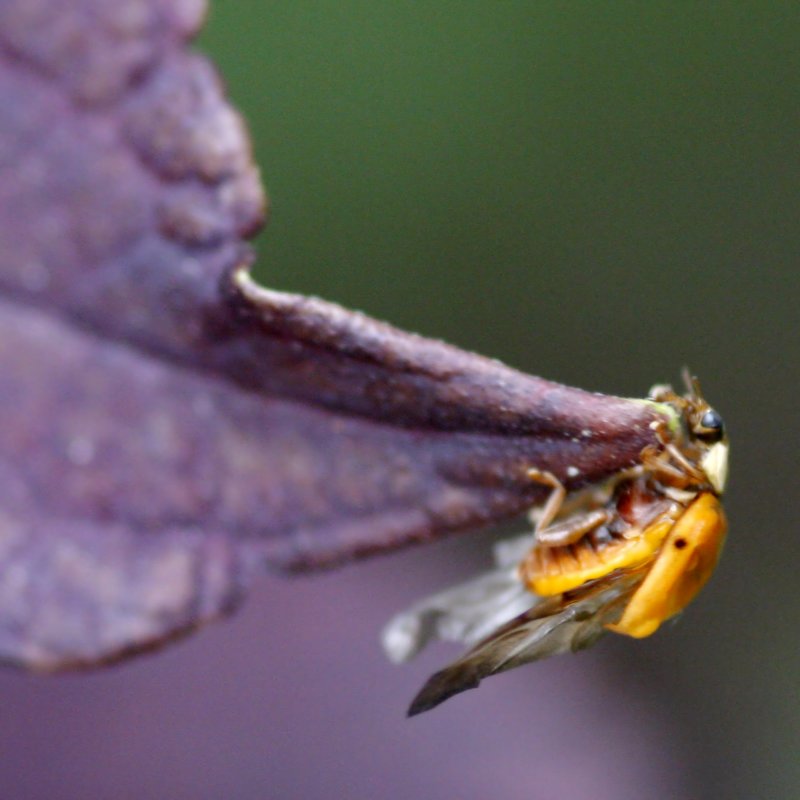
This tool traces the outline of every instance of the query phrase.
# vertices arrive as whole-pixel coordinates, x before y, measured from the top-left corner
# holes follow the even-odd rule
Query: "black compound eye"
[[[721,440],[724,434],[724,424],[721,416],[714,409],[709,409],[703,415],[695,432],[696,436],[706,442],[713,443]]]

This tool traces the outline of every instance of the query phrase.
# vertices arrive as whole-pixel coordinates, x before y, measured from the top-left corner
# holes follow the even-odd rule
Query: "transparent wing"
[[[412,658],[432,640],[458,641],[472,646],[532,606],[537,600],[520,581],[517,566],[533,543],[533,535],[527,534],[516,538],[499,542],[494,546],[494,560],[497,568],[461,584],[426,598],[394,617],[385,627],[381,636],[383,648],[390,660],[398,664]]]
[[[628,601],[642,579],[642,572],[615,573],[569,594],[540,600],[531,608],[496,630],[461,658],[429,678],[410,706],[408,715],[412,716],[431,709],[458,693],[477,687],[482,679],[526,663],[561,653],[576,651],[591,646],[605,631],[605,624],[617,621]]]

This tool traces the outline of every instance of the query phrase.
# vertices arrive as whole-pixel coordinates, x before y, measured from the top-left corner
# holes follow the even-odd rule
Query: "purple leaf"
[[[248,277],[252,251],[242,242],[262,225],[265,203],[241,119],[226,103],[212,67],[185,47],[201,22],[204,3],[187,0],[106,3],[101,0],[6,0],[0,14],[0,271],[0,659],[31,668],[52,669],[99,663],[166,641],[236,607],[256,569],[305,570],[514,517],[545,497],[547,490],[526,478],[527,467],[551,470],[573,489],[634,463],[645,445],[654,444],[651,409],[639,403],[568,389],[446,345],[402,332],[324,301],[264,290]]]

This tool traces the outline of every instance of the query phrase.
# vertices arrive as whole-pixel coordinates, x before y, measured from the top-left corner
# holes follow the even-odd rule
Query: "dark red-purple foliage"
[[[266,205],[242,121],[226,102],[212,66],[185,47],[202,21],[202,1],[6,0],[0,7],[0,659],[30,668],[47,669],[94,664],[164,642],[234,608],[257,569],[306,570],[516,516],[547,493],[524,474],[530,465],[552,471],[572,486],[599,479],[634,461],[651,439],[652,410],[630,401],[587,393],[524,375],[491,360],[400,331],[327,302],[260,289],[247,276],[253,253],[243,242],[261,227]]]

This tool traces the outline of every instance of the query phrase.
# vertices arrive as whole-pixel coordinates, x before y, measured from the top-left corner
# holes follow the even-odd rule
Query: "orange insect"
[[[410,716],[430,709],[457,693],[477,686],[482,678],[546,656],[587,648],[607,630],[641,639],[654,633],[663,622],[681,612],[712,575],[724,542],[727,525],[720,499],[727,478],[728,438],[720,415],[703,400],[697,381],[687,377],[688,393],[680,397],[667,386],[654,387],[647,402],[657,404],[664,417],[655,430],[663,447],[644,450],[639,464],[599,486],[591,486],[570,496],[555,475],[532,468],[529,477],[552,488],[545,506],[532,512],[533,535],[500,544],[495,554],[499,569],[428,599],[391,621],[384,632],[384,646],[393,661],[407,660],[434,636],[476,644],[466,655],[431,677],[410,706]]]

